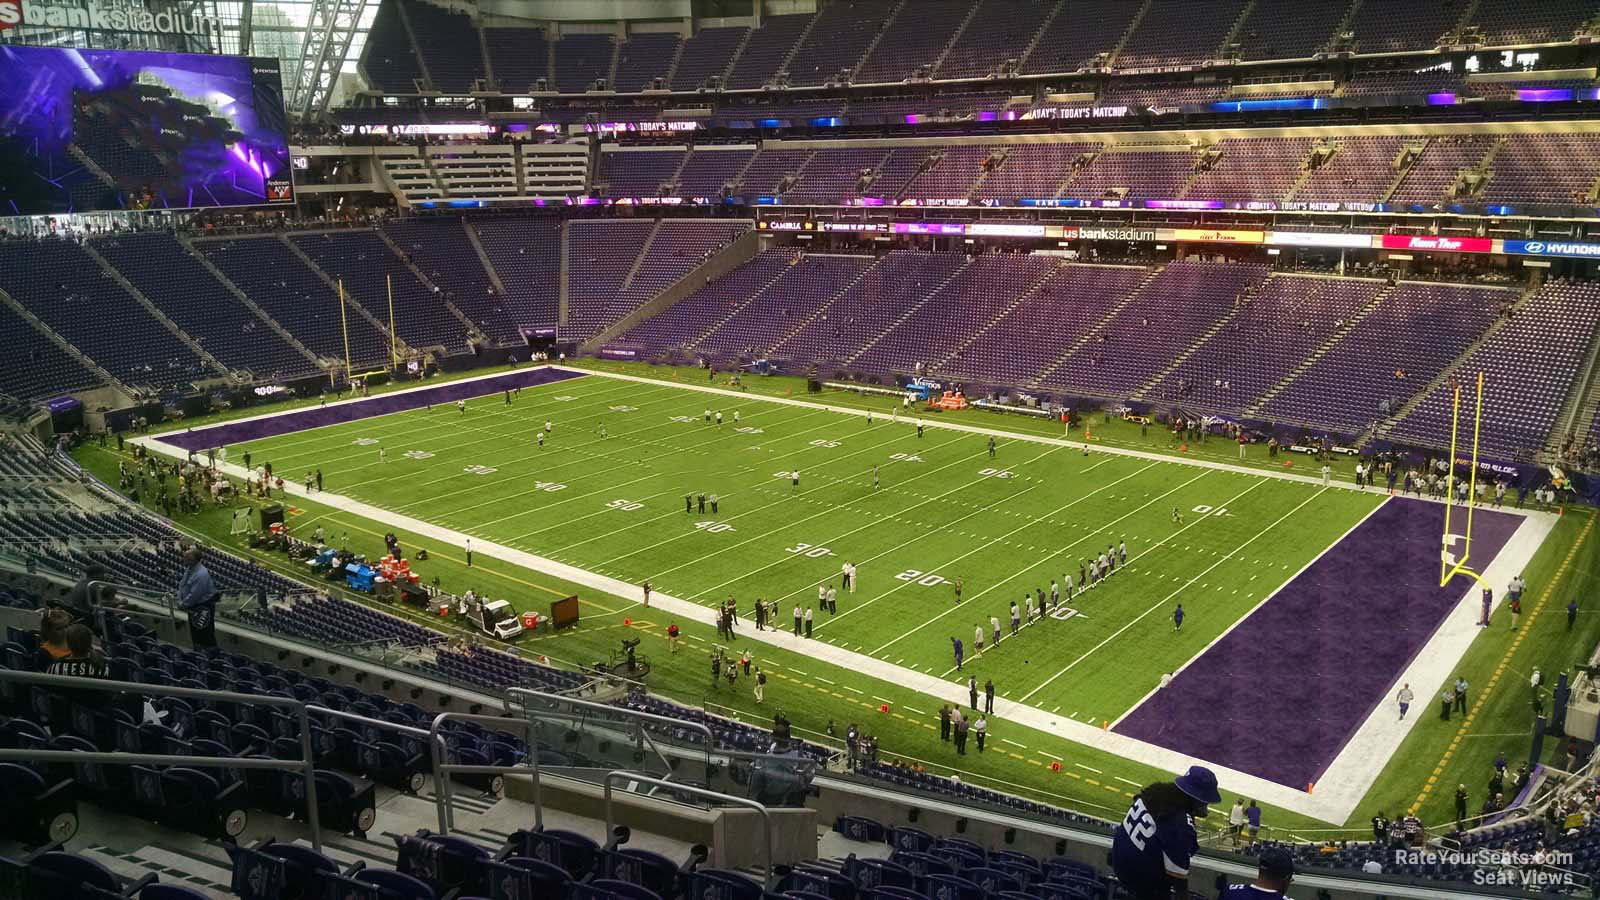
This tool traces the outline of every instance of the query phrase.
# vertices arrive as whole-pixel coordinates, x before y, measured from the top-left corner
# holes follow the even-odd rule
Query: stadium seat
[[[0,794],[13,799],[22,815],[7,815],[0,827],[0,833],[25,845],[37,846],[69,840],[76,834],[78,826],[76,803],[77,785],[71,778],[51,783],[41,774],[24,766],[0,762]]]

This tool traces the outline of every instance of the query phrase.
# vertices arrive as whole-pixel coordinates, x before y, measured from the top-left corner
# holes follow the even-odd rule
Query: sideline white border
[[[1420,699],[1412,716],[1399,722],[1386,698],[1380,699],[1323,775],[1312,793],[1211,763],[1225,794],[1240,794],[1337,826],[1344,824],[1417,721],[1430,710],[1428,697],[1436,695],[1476,636],[1476,583],[1471,583],[1455,607],[1390,690],[1407,681]],[[999,697],[996,710],[1002,718],[1171,773],[1181,773],[1195,761],[1193,757]],[[898,684],[943,701],[962,703],[968,698],[964,686],[819,641],[799,638],[782,631],[745,632],[746,637]],[[639,586],[477,537],[475,551],[530,570],[539,571],[626,599],[637,595]],[[1556,515],[1526,510],[1508,510],[1525,519],[1482,575],[1494,585],[1521,571],[1555,525]],[[336,494],[317,493],[316,502],[460,548],[470,539],[466,534]],[[821,403],[548,363],[550,368],[593,376],[690,390],[747,400],[751,399],[865,417],[871,410],[832,407]],[[1205,460],[1191,460],[1133,449],[1095,446],[1092,451],[1322,486],[1321,476],[1276,472]],[[926,426],[1061,446],[1081,446],[1083,441],[1018,433],[918,416]],[[680,617],[714,625],[713,609],[656,591],[652,593],[653,607]],[[173,431],[133,438],[131,442],[176,459],[186,459],[189,452],[160,440]],[[230,476],[245,477],[244,467],[230,462],[221,466]],[[286,489],[292,496],[307,496],[303,486],[286,481]],[[286,410],[219,424],[270,418],[299,410]],[[492,380],[510,373],[500,372],[451,382]],[[1360,491],[1354,484],[1335,482],[1330,486]],[[356,398],[338,403],[358,403],[381,398]],[[421,385],[401,391],[429,389],[440,385]]]

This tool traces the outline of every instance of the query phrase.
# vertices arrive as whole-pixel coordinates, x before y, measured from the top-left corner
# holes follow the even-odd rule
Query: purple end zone
[[[1469,589],[1469,581],[1455,578],[1444,588],[1438,587],[1439,553],[1445,510],[1442,504],[1397,498],[1389,501],[1174,678],[1167,688],[1145,701],[1116,726],[1115,732],[1296,788],[1316,782],[1356,730]],[[1478,510],[1470,559],[1479,567],[1494,559],[1521,522],[1520,516]],[[1419,694],[1411,715],[1432,714],[1438,698]]]
[[[187,451],[196,451],[274,437],[323,426],[343,423],[441,404],[453,403],[458,400],[498,393],[517,387],[531,387],[581,377],[584,373],[541,367],[511,372],[492,378],[452,382],[428,388],[387,394],[362,400],[324,407],[313,407],[266,418],[222,424],[195,430],[160,435],[157,440]]]

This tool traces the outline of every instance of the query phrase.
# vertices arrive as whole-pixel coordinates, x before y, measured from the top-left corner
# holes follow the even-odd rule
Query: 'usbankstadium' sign
[[[181,35],[208,35],[221,33],[220,22],[216,18],[182,13],[171,10],[155,12],[138,5],[88,0],[73,4],[44,3],[31,0],[0,0],[0,32],[19,26],[32,26],[118,32]]]

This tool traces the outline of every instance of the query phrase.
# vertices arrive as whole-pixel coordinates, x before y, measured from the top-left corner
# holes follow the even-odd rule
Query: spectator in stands
[[[1118,878],[1138,900],[1187,900],[1190,859],[1199,847],[1193,819],[1207,815],[1207,805],[1221,801],[1214,773],[1205,767],[1194,766],[1174,781],[1152,783],[1139,793],[1114,835],[1111,862]]]
[[[66,643],[70,651],[68,656],[57,659],[46,669],[46,674],[91,678],[107,678],[108,668],[105,659],[94,647],[94,634],[88,627],[80,623],[69,626],[66,631]]]
[[[1219,894],[1218,900],[1281,900],[1294,877],[1294,863],[1292,854],[1286,849],[1272,848],[1262,853],[1258,860],[1258,876],[1250,885],[1231,885]]]
[[[1426,840],[1426,835],[1423,824],[1419,818],[1413,814],[1408,814],[1403,821],[1404,833],[1407,844],[1413,847],[1420,847],[1424,845]]]
[[[106,570],[100,564],[92,563],[85,567],[82,577],[59,603],[60,607],[68,612],[77,622],[87,625],[92,631],[98,628],[96,611],[101,603],[109,602],[115,597],[114,588],[108,585],[97,584],[106,578]]]
[[[177,595],[178,606],[187,612],[192,647],[215,647],[215,609],[219,596],[209,572],[202,562],[202,553],[199,547],[191,546],[184,551],[183,558],[186,567],[178,586]]]
[[[66,641],[66,633],[71,624],[71,616],[62,609],[52,608],[46,610],[41,618],[40,637],[40,644],[35,654],[32,666],[33,670],[40,672],[46,671],[53,663],[70,655],[70,649]]]

